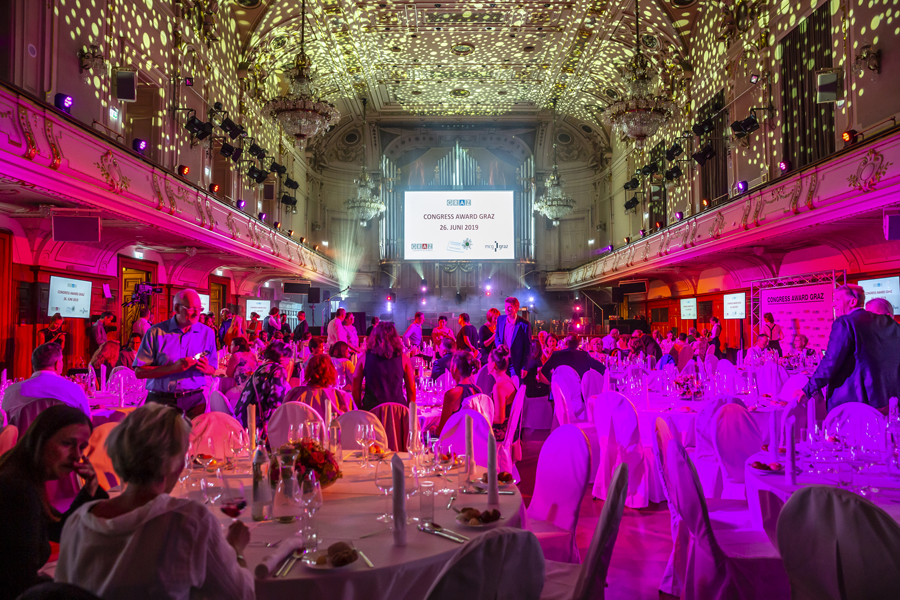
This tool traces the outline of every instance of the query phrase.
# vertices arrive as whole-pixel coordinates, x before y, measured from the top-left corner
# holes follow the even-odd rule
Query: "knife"
[[[357,551],[358,555],[362,558],[369,568],[374,568],[373,564],[367,556],[361,551],[357,549]]]
[[[465,543],[465,540],[464,540],[444,532],[432,529],[428,529],[423,526],[419,526],[419,530],[423,532],[435,535],[446,538],[457,543]]]
[[[468,494],[481,495],[485,495],[489,492],[480,490],[476,491],[470,490],[465,490],[461,493]],[[503,491],[501,490],[497,493],[500,495],[513,495],[516,493],[512,491]]]

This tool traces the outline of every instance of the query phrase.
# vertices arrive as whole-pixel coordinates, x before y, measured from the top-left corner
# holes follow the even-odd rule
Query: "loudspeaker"
[[[883,226],[885,239],[888,241],[893,241],[900,240],[900,213],[895,213],[891,214],[886,211],[884,215]]]
[[[310,287],[308,291],[308,295],[307,302],[310,304],[317,304],[321,302],[320,294],[321,288],[316,288]]]
[[[621,283],[619,286],[622,294],[638,294],[647,292],[647,287],[646,282],[640,281],[642,282]]]
[[[283,286],[283,290],[285,294],[308,294],[311,287],[309,283],[285,282]]]
[[[101,221],[99,217],[59,216],[52,216],[52,232],[54,241],[71,242],[99,242],[101,239]]]
[[[115,91],[117,100],[124,102],[135,102],[137,94],[137,73],[134,71],[119,70],[115,72]]]
[[[624,301],[624,290],[620,287],[611,287],[612,293],[612,303],[620,303]]]

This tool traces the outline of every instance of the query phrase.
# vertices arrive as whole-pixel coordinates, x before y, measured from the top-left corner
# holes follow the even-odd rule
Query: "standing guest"
[[[352,380],[354,372],[354,365],[350,358],[350,348],[348,344],[344,342],[339,342],[329,348],[329,354],[336,371],[337,380],[343,383],[339,387],[343,388],[350,384]]]
[[[530,350],[531,335],[528,321],[518,316],[520,304],[516,297],[507,297],[505,303],[504,314],[497,319],[496,330],[495,346],[505,345],[509,350],[509,366],[510,374],[515,374],[520,372],[526,363]]]
[[[33,373],[28,380],[11,384],[2,395],[2,408],[11,418],[26,405],[40,399],[51,398],[78,409],[90,418],[91,411],[83,389],[77,384],[61,376],[63,365],[63,351],[56,343],[41,344],[32,352],[31,359]]]
[[[47,328],[42,329],[39,333],[42,344],[51,343],[57,343],[61,348],[65,349],[66,332],[63,330],[64,320],[60,313],[55,313],[51,318],[50,322]]]
[[[722,328],[718,317],[713,316],[711,319],[711,330],[709,336],[709,342],[714,348],[714,353],[717,358],[722,358],[722,354],[720,348],[721,344],[720,335],[721,337]]]
[[[270,338],[277,332],[281,332],[281,315],[278,307],[270,307],[269,314],[264,320],[262,326]]]
[[[441,315],[438,319],[437,327],[432,332],[432,340],[436,353],[440,353],[444,347],[443,340],[445,339],[449,339],[455,343],[455,337],[451,328],[447,325],[448,321],[446,316]]]
[[[221,340],[223,346],[227,347],[230,342],[230,339],[226,339],[228,332],[232,326],[233,316],[230,310],[224,307],[220,312],[220,320],[221,324],[217,331],[219,340]],[[244,332],[242,335],[246,335]]]
[[[450,371],[457,385],[451,389],[445,392],[440,420],[435,433],[439,436],[445,424],[450,417],[461,409],[463,400],[471,396],[482,393],[480,389],[474,384],[474,376],[481,364],[470,351],[457,351],[452,356]]]
[[[423,334],[422,329],[422,325],[424,321],[424,314],[421,312],[416,312],[412,321],[403,335],[403,339],[406,344],[407,348],[417,348],[421,347]]]
[[[137,379],[147,379],[148,401],[179,407],[188,414],[198,414],[204,410],[206,402],[203,391],[207,376],[214,375],[216,367],[210,363],[208,357],[216,355],[215,333],[210,328],[199,323],[201,301],[198,293],[192,289],[184,289],[175,294],[173,301],[174,317],[152,326],[142,340],[140,348],[133,364]]]
[[[97,321],[90,327],[90,350],[92,354],[108,339],[106,327],[112,325],[114,317],[113,313],[109,311],[103,311],[100,315]]]
[[[866,303],[865,307],[867,311],[877,314],[893,317],[894,315],[894,308],[891,302],[885,298],[874,298]]]
[[[578,347],[579,341],[577,335],[570,335],[564,339],[564,349],[556,351],[541,368],[539,379],[543,382],[549,384],[553,370],[560,366],[566,365],[574,369],[580,378],[589,370],[593,369],[602,375],[606,369],[600,362],[593,358],[585,351]],[[627,339],[627,335],[619,339]]]
[[[296,341],[301,341],[305,340],[307,335],[309,332],[309,326],[306,319],[306,315],[305,311],[300,311],[298,314],[298,323],[293,332],[293,339]]]
[[[250,317],[250,321],[248,322],[246,327],[248,335],[258,333],[261,328],[260,315],[255,312],[251,312]]]
[[[287,316],[283,314],[280,331],[286,343],[291,341],[291,329],[289,324],[287,321]]]
[[[549,397],[550,390],[548,385],[540,380],[538,377],[539,372],[544,363],[542,347],[539,340],[533,340],[531,346],[531,350],[528,361],[521,372],[521,384],[526,386],[526,397],[531,398]]]
[[[125,366],[131,370],[142,340],[142,335],[135,333],[133,333],[130,338],[128,345],[122,347],[119,353],[118,359],[115,366]]]
[[[405,354],[403,343],[393,324],[388,322],[379,322],[367,340],[367,351],[360,356],[354,375],[352,387],[353,399],[356,406],[365,410],[370,410],[378,405],[389,402],[394,402],[406,405],[416,399],[415,372],[410,360]],[[365,394],[363,397],[363,381],[365,381]],[[402,397],[405,386],[406,398]]]
[[[764,323],[760,329],[760,333],[765,333],[769,340],[769,348],[775,350],[779,356],[782,356],[782,350],[780,342],[783,338],[782,329],[780,325],[775,324],[774,318],[771,313],[764,313]]]
[[[235,415],[245,428],[249,426],[247,414],[247,408],[251,405],[257,406],[257,431],[262,432],[272,413],[280,406],[285,395],[289,388],[287,370],[290,359],[283,341],[273,341],[266,347],[263,357],[264,362],[255,370],[248,380],[235,407]]]
[[[328,324],[326,329],[327,333],[327,345],[328,347],[340,341],[347,342],[347,335],[343,323],[344,318],[346,311],[344,308],[338,308],[333,318]]]
[[[487,361],[488,371],[495,381],[491,393],[494,404],[494,416],[493,425],[499,436],[498,441],[502,441],[506,430],[506,425],[516,392],[516,387],[508,373],[510,355],[509,350],[505,345],[500,345],[491,352]]]
[[[139,310],[139,318],[132,324],[132,333],[136,333],[142,336],[145,335],[152,325],[150,318],[151,313],[150,308],[144,307]]]
[[[330,402],[332,406],[332,412],[334,417],[355,409],[346,394],[338,393],[335,389],[337,378],[337,371],[331,359],[322,353],[311,358],[308,366],[304,373],[305,380],[304,385],[292,388],[285,397],[285,402],[301,402],[322,411],[321,416],[325,419],[325,402]]]
[[[618,338],[619,334],[619,330],[614,328],[610,330],[608,334],[602,338],[603,348],[604,351],[609,352],[616,348]]]
[[[230,358],[226,367],[226,377],[233,379],[235,388],[243,386],[257,368],[257,360],[255,354],[251,350],[248,340],[243,337],[236,337],[231,340],[228,350],[230,354]]]
[[[443,337],[441,340],[441,356],[435,360],[432,365],[432,373],[431,378],[434,382],[442,375],[447,372],[449,372],[449,367],[455,347],[455,341],[451,338]]]
[[[496,346],[495,346],[497,322],[500,315],[500,311],[492,306],[487,312],[486,319],[486,323],[479,328],[479,342],[478,346],[480,351],[481,362],[486,365],[490,354]]]
[[[827,386],[826,399],[827,411],[846,402],[862,402],[878,409],[887,409],[890,396],[896,396],[900,386],[900,370],[897,365],[900,354],[900,327],[891,316],[872,313],[863,309],[865,302],[865,292],[860,286],[850,284],[835,288],[833,306],[837,317],[832,327],[825,355],[807,385],[800,394],[812,398],[818,391]]]
[[[556,351],[559,341],[557,336],[550,334],[546,337],[546,342],[542,349],[542,362],[546,363]]]
[[[93,354],[89,362],[90,368],[91,366],[99,379],[101,371],[101,366],[105,366],[106,370],[106,377],[108,380],[112,370],[116,365],[118,361],[121,346],[118,341],[109,340],[100,346]]]
[[[347,311],[344,322],[344,328],[347,335],[347,341],[348,349],[354,353],[359,353],[359,336],[355,324],[355,315]]]
[[[477,355],[477,332],[470,322],[470,316],[466,313],[461,313],[458,318],[458,323],[460,327],[456,337],[456,346],[458,350],[471,352],[473,355]]]
[[[47,580],[38,573],[51,556],[50,542],[59,542],[64,525],[72,514],[87,502],[108,497],[105,491],[98,486],[95,471],[83,455],[92,431],[91,421],[85,413],[70,406],[58,405],[47,408],[39,414],[15,446],[0,458],[0,600],[11,600],[32,586]],[[51,506],[45,485],[49,481],[70,479],[72,473],[77,473],[85,483],[67,511],[61,515]]]
[[[229,320],[230,326],[225,332],[222,340],[224,347],[228,348],[234,339],[239,337],[246,338],[247,336],[244,319],[239,315],[233,315]]]
[[[107,440],[108,453],[116,472],[125,483],[121,494],[112,499],[85,504],[70,517],[63,531],[60,556],[55,575],[57,581],[75,584],[104,598],[214,598],[224,600],[250,600],[255,597],[253,576],[247,568],[241,553],[250,541],[249,530],[241,521],[232,522],[224,536],[219,521],[207,507],[196,501],[170,496],[184,467],[191,426],[178,412],[169,407],[150,404],[136,409],[111,431]]]
[[[371,324],[370,325],[366,330],[366,337],[371,336],[374,329],[380,321],[381,320],[377,317],[373,317],[371,320]]]

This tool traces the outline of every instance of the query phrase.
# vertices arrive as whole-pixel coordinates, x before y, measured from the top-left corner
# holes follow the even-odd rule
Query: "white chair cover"
[[[489,396],[492,394],[495,381],[494,377],[488,371],[487,364],[479,369],[475,379],[475,384],[482,393]]]
[[[693,360],[689,360],[685,366],[681,369],[681,373],[684,375],[698,374],[696,363]]]
[[[484,416],[488,423],[493,423],[495,406],[492,397],[486,394],[476,394],[464,399],[461,403],[461,408],[473,410]]]
[[[607,574],[623,513],[628,482],[627,465],[622,464],[616,470],[591,541],[586,559],[581,566],[546,560],[544,585],[541,595],[541,600],[592,600],[604,598]]]
[[[109,422],[97,426],[93,430],[84,454],[95,470],[99,486],[107,491],[120,483],[120,478],[116,473],[106,449],[106,441],[111,431],[120,424],[116,422]]]
[[[241,435],[244,427],[233,417],[221,412],[208,412],[193,419],[190,440],[195,454],[208,454],[217,459],[223,459],[231,454],[231,449],[228,445],[228,434]]]
[[[693,348],[687,344],[682,347],[678,354],[677,365],[679,371],[683,372],[685,367],[692,362],[692,358],[694,353]]]
[[[110,379],[112,379],[116,374],[121,372],[124,371],[131,371],[133,372],[131,368],[127,366],[120,365],[113,368],[110,374]]]
[[[748,410],[744,407],[735,403],[730,403],[723,406],[717,411],[713,419],[713,441],[717,458],[725,474],[735,483],[744,483],[745,462],[752,455],[760,451],[763,439],[759,429]]]
[[[383,426],[377,416],[370,412],[363,410],[353,410],[342,414],[337,417],[338,424],[340,425],[342,434],[342,448],[346,450],[362,450],[363,448],[357,441],[356,436],[357,426],[360,424],[370,424],[374,426],[376,433],[376,443],[384,450],[388,450],[388,442],[386,433]]]
[[[677,439],[668,440],[665,460],[670,501],[690,534],[684,585],[681,596],[682,600],[763,600],[786,599],[790,597],[790,589],[786,573],[777,552],[764,532],[740,527],[714,531],[696,472],[685,450]]]
[[[572,367],[565,365],[561,365],[553,370],[551,378],[551,384],[557,385],[565,395],[568,408],[568,422],[578,421],[582,421],[586,420],[584,409],[584,401],[582,397],[581,379]]]
[[[775,362],[768,362],[760,368],[757,374],[757,378],[758,390],[761,395],[766,395],[773,398],[777,398],[788,377],[786,369]]]
[[[520,379],[518,375],[513,375],[511,378],[512,381],[517,390],[520,386]]]
[[[723,379],[725,387],[724,393],[732,394],[736,393],[737,372],[733,364],[726,359],[720,359],[717,364],[717,373],[723,376]]]
[[[458,454],[464,454],[466,449],[465,424],[465,416],[471,416],[473,423],[473,446],[476,465],[486,467],[488,455],[488,441],[492,432],[491,424],[479,413],[470,409],[462,409],[451,415],[445,424],[440,437],[441,447],[445,452],[452,447],[452,451]]]
[[[705,359],[704,363],[705,363],[706,374],[710,377],[714,376],[717,372],[719,359],[713,354],[708,354]]]
[[[801,439],[800,432],[801,427],[806,427],[807,411],[807,405],[809,398],[804,397],[802,402],[798,402],[797,398],[790,399],[785,409],[781,414],[779,432],[779,446],[787,448],[786,437],[785,424],[790,417],[794,416],[797,424],[794,431],[795,441],[806,441]]]
[[[445,390],[451,389],[455,386],[455,382],[453,379],[452,375],[449,371],[438,377],[437,382],[440,387]]]
[[[14,447],[18,439],[18,428],[14,425],[5,425],[0,431],[0,456]]]
[[[714,345],[710,344],[707,349],[706,351],[706,355],[707,357],[714,356],[715,352],[718,348]]]
[[[791,376],[787,379],[780,391],[778,397],[780,400],[787,401],[794,399],[797,391],[805,388],[809,380],[808,376],[800,374]]]
[[[551,383],[551,391],[553,402],[554,416],[559,426],[569,424],[570,420],[570,413],[566,395],[557,383]]]
[[[274,449],[289,442],[290,425],[296,426],[308,421],[317,421],[323,424],[323,432],[325,427],[323,419],[311,406],[297,402],[283,402],[272,414],[267,424],[267,431],[270,447]],[[346,435],[342,434],[342,444],[347,448]]]
[[[379,420],[384,428],[389,449],[395,452],[407,452],[407,441],[409,430],[409,408],[405,405],[398,403],[387,402],[376,406],[371,411]]]
[[[235,417],[231,406],[228,401],[222,393],[218,391],[212,391],[210,394],[209,401],[208,412],[220,412]]]
[[[629,399],[620,393],[606,392],[607,397],[612,401],[603,402],[594,409],[600,455],[593,487],[593,497],[605,500],[605,495],[613,480],[613,473],[618,465],[624,463],[628,465],[629,483],[626,498],[626,506],[633,508],[643,508],[649,505],[650,497],[650,475],[640,434],[637,411]]]
[[[496,528],[473,539],[462,547],[444,567],[427,593],[426,600],[494,600],[502,598],[514,598],[518,600],[538,600],[544,579],[544,561],[538,541],[532,533],[524,530],[508,528]]]
[[[574,425],[562,425],[551,433],[543,445],[538,459],[533,496],[527,510],[528,528],[537,535],[546,559],[570,563],[580,563],[581,561],[575,538],[580,506],[588,486],[590,463],[589,443],[583,431]]]
[[[340,389],[332,387],[326,388],[312,388],[303,386],[291,389],[285,396],[284,402],[299,402],[311,406],[324,421],[327,412],[326,403],[330,401],[333,418],[348,411],[355,410],[352,395]]]
[[[848,402],[840,405],[832,409],[826,416],[823,427],[830,433],[836,431],[843,440],[851,445],[867,444],[884,450],[884,435],[886,419],[879,411],[868,405],[861,402]]]
[[[718,410],[727,403],[735,403],[740,405],[746,407],[741,399],[727,396],[718,396],[704,404],[697,416],[695,423],[695,457],[704,458],[715,458],[715,452],[711,425],[713,421],[713,417]]]
[[[670,513],[673,547],[661,580],[659,588],[662,592],[675,596],[680,597],[683,589],[690,538],[690,534],[674,507],[670,498],[668,475],[665,460],[665,451],[670,440],[680,438],[671,417],[658,417],[655,422],[655,435],[653,439],[653,450]]]
[[[900,591],[900,526],[889,514],[869,501],[851,492],[830,486],[809,486],[796,491],[784,505],[777,521],[777,539],[783,562],[789,576],[793,600],[857,600],[897,598]]]
[[[601,394],[604,390],[604,379],[602,375],[593,369],[587,371],[582,379],[581,389],[582,393],[582,398],[585,403],[585,420],[593,422],[592,407],[588,404],[588,399],[596,395]]]

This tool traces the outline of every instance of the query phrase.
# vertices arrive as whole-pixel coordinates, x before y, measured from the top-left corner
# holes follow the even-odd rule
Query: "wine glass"
[[[448,444],[445,451],[441,448],[439,440],[434,443],[434,447],[433,451],[438,471],[440,471],[445,482],[449,482],[448,473],[453,467],[454,463],[454,455],[452,449],[452,445]],[[454,489],[445,483],[444,487],[438,491],[438,493],[445,494],[453,493]]]
[[[356,436],[356,441],[362,450],[363,464],[362,468],[367,469],[371,467],[368,458],[368,451],[370,443],[369,440],[369,430],[373,427],[369,424],[362,423],[357,425]]]
[[[317,479],[315,472],[309,471],[300,481],[298,477],[298,482],[300,502],[304,510],[303,517],[302,530],[304,539],[307,543],[307,549],[315,550],[318,542],[317,529],[315,518],[315,513],[322,506],[323,502],[321,486]]]
[[[229,485],[227,479],[223,479],[224,485],[224,490],[220,505],[220,509],[222,513],[232,518],[232,522],[237,522],[240,515],[247,506],[246,498],[243,483],[238,482],[240,486],[236,489]]]
[[[408,452],[413,459],[413,465],[416,469],[420,468],[420,457],[422,454],[422,446],[419,442],[419,436],[414,431],[408,431],[407,446]]]
[[[209,453],[196,453],[196,459],[200,462],[204,469],[204,471],[208,471],[210,466],[215,458],[212,453],[214,447],[212,438],[207,438],[207,450]]]
[[[288,431],[288,442],[293,443],[298,441],[302,435],[301,430],[302,424],[289,424]]]
[[[319,443],[322,443],[323,423],[318,421],[307,421],[306,425],[308,437]]]
[[[201,480],[201,487],[206,504],[214,505],[222,495],[223,490],[221,470],[217,468],[215,477],[204,476]]]
[[[375,519],[384,523],[391,523],[393,518],[390,512],[390,506],[389,499],[393,489],[393,472],[391,463],[388,461],[379,461],[376,466],[375,479],[375,485],[383,494],[385,498],[385,513]]]

